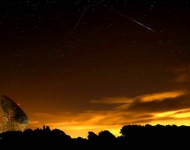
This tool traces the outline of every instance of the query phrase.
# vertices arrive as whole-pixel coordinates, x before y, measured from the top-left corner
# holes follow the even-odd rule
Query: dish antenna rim
[[[4,110],[4,114],[5,112],[7,116],[10,113],[7,111],[12,110],[13,110],[15,114],[14,117],[15,121],[22,124],[27,124],[29,123],[29,119],[25,112],[9,97],[3,94],[2,96],[1,94],[1,104],[0,102],[3,112]]]

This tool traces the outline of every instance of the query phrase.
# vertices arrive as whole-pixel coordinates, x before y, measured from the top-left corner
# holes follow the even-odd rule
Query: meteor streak
[[[128,19],[129,19],[134,22],[142,26],[143,27],[144,27],[149,30],[153,32],[156,32],[154,30],[139,22],[131,18],[116,10],[112,8],[109,8],[116,12],[125,17]]]
[[[88,8],[85,8],[82,14],[78,20],[74,28],[75,31],[80,21],[84,15],[87,9]]]
[[[121,15],[134,22],[138,24],[139,25],[140,25],[145,28],[153,32],[156,32],[154,30],[147,26],[137,21],[132,18],[131,18],[128,16],[110,7],[108,7],[117,13]],[[90,9],[90,8],[100,4],[104,2],[105,2],[105,0],[101,0],[103,1],[98,2],[93,5],[91,5],[87,7],[84,8],[84,10],[81,15],[76,24],[74,28],[74,30],[76,30],[82,18],[88,9]]]
[[[98,2],[91,6],[91,4],[89,7],[85,7],[83,12],[79,19],[78,20],[74,28],[75,31],[80,22],[86,11],[92,7],[93,7],[100,4],[104,2],[106,0],[101,0],[103,1]]]

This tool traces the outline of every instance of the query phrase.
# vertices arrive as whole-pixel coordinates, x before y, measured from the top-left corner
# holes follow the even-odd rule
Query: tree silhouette
[[[97,136],[94,132],[90,131],[88,132],[88,136],[87,136],[89,141],[98,141],[98,134]]]
[[[99,133],[99,137],[101,141],[103,141],[114,142],[116,138],[112,133],[107,130],[105,130],[100,132]]]
[[[0,140],[0,143],[8,148],[11,148],[11,146],[26,144],[26,145],[30,145],[30,148],[35,149],[40,146],[44,148],[54,147],[55,148],[65,148],[69,147],[70,149],[74,148],[83,149],[91,149],[89,148],[98,149],[110,149],[114,148],[121,149],[124,147],[128,147],[130,149],[139,149],[139,145],[141,149],[155,149],[155,147],[158,149],[173,149],[179,147],[181,149],[185,149],[185,147],[189,146],[189,141],[188,137],[190,133],[190,126],[162,125],[158,124],[154,126],[148,124],[145,125],[127,125],[123,126],[120,130],[121,136],[115,137],[110,131],[106,130],[100,131],[98,135],[91,131],[88,132],[87,139],[79,136],[78,138],[72,138],[63,131],[59,129],[55,129],[51,130],[48,126],[43,126],[43,129],[37,128],[35,130],[29,129],[24,130],[23,132],[19,131],[8,131],[2,133],[2,140]]]

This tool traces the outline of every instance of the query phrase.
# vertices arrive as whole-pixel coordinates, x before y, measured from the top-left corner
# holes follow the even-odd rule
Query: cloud
[[[174,73],[175,77],[170,81],[175,82],[181,83],[190,82],[190,64],[185,64],[181,66],[179,66],[175,68],[170,69],[170,71]]]
[[[104,98],[99,100],[95,100],[91,101],[91,102],[99,104],[103,103],[106,104],[120,104],[120,105],[115,107],[115,110],[120,110],[131,112],[151,112],[158,111],[156,112],[166,111],[172,109],[178,108],[178,107],[182,108],[187,106],[185,105],[189,103],[187,99],[188,99],[188,94],[186,91],[180,90],[178,91],[171,91],[158,93],[154,93],[150,94],[142,95],[131,98],[126,97]],[[184,102],[184,106],[183,104]]]
[[[93,103],[97,103],[112,104],[123,104],[130,103],[134,100],[133,99],[125,97],[116,97],[114,98],[103,98],[99,100],[92,100],[89,102]]]
[[[141,95],[131,98],[125,97],[105,98],[89,101],[95,105],[100,105],[105,104],[109,105],[118,104],[111,108],[113,109],[101,110],[88,110],[77,114],[69,112],[61,112],[53,114],[49,113],[36,112],[33,114],[35,119],[37,118],[42,122],[35,121],[37,120],[31,121],[34,123],[29,125],[35,127],[40,125],[48,125],[51,129],[55,128],[59,128],[72,137],[76,137],[81,136],[86,138],[88,134],[88,130],[97,133],[103,130],[108,130],[116,136],[120,136],[120,130],[124,125],[131,124],[156,124],[161,123],[166,124],[175,123],[182,124],[182,122],[187,121],[187,119],[190,114],[190,95],[186,91],[182,91],[171,91]]]
[[[139,99],[142,101],[146,102],[153,101],[157,101],[162,100],[168,98],[173,98],[178,97],[187,93],[184,91],[172,91],[170,92],[156,93],[145,95],[143,95],[136,98]]]
[[[190,99],[189,101],[190,95],[182,95],[182,96],[166,98],[161,101],[157,100],[151,101],[145,101],[137,100],[132,103],[131,104],[127,109],[127,111],[140,112],[145,112],[149,113],[154,112],[162,112],[174,110],[178,110],[185,109],[190,107]]]
[[[143,95],[131,98],[127,97],[120,97],[108,98],[104,98],[97,100],[93,100],[89,101],[92,103],[96,103],[113,104],[130,104],[136,100],[137,100],[137,99],[145,102],[152,101],[162,100],[168,98],[173,98],[178,97],[182,95],[185,95],[187,92],[183,90],[184,91],[180,90],[182,91],[178,90],[180,91],[174,91],[158,93],[155,93]]]

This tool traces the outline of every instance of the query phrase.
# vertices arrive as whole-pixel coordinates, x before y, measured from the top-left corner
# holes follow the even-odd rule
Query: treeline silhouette
[[[190,146],[190,142],[189,138],[190,134],[190,127],[184,125],[180,126],[174,125],[162,125],[158,124],[154,126],[148,124],[145,125],[127,125],[123,126],[120,130],[121,136],[115,137],[110,131],[106,130],[101,131],[97,134],[91,131],[88,132],[88,136],[85,138],[80,137],[76,138],[72,138],[63,131],[59,129],[55,129],[51,130],[49,127],[44,125],[42,129],[38,128],[34,130],[30,129],[27,129],[22,132],[20,131],[7,131],[2,133],[1,136],[0,144],[5,146],[9,148],[18,146],[20,148],[38,148],[39,146],[44,148],[48,148],[53,146],[53,148],[64,148],[69,147],[69,149],[76,148],[91,149],[89,148],[98,149],[107,148],[128,149],[126,148],[132,149],[139,148],[154,149],[174,148],[180,147],[182,149]],[[29,147],[22,146],[23,144]]]

